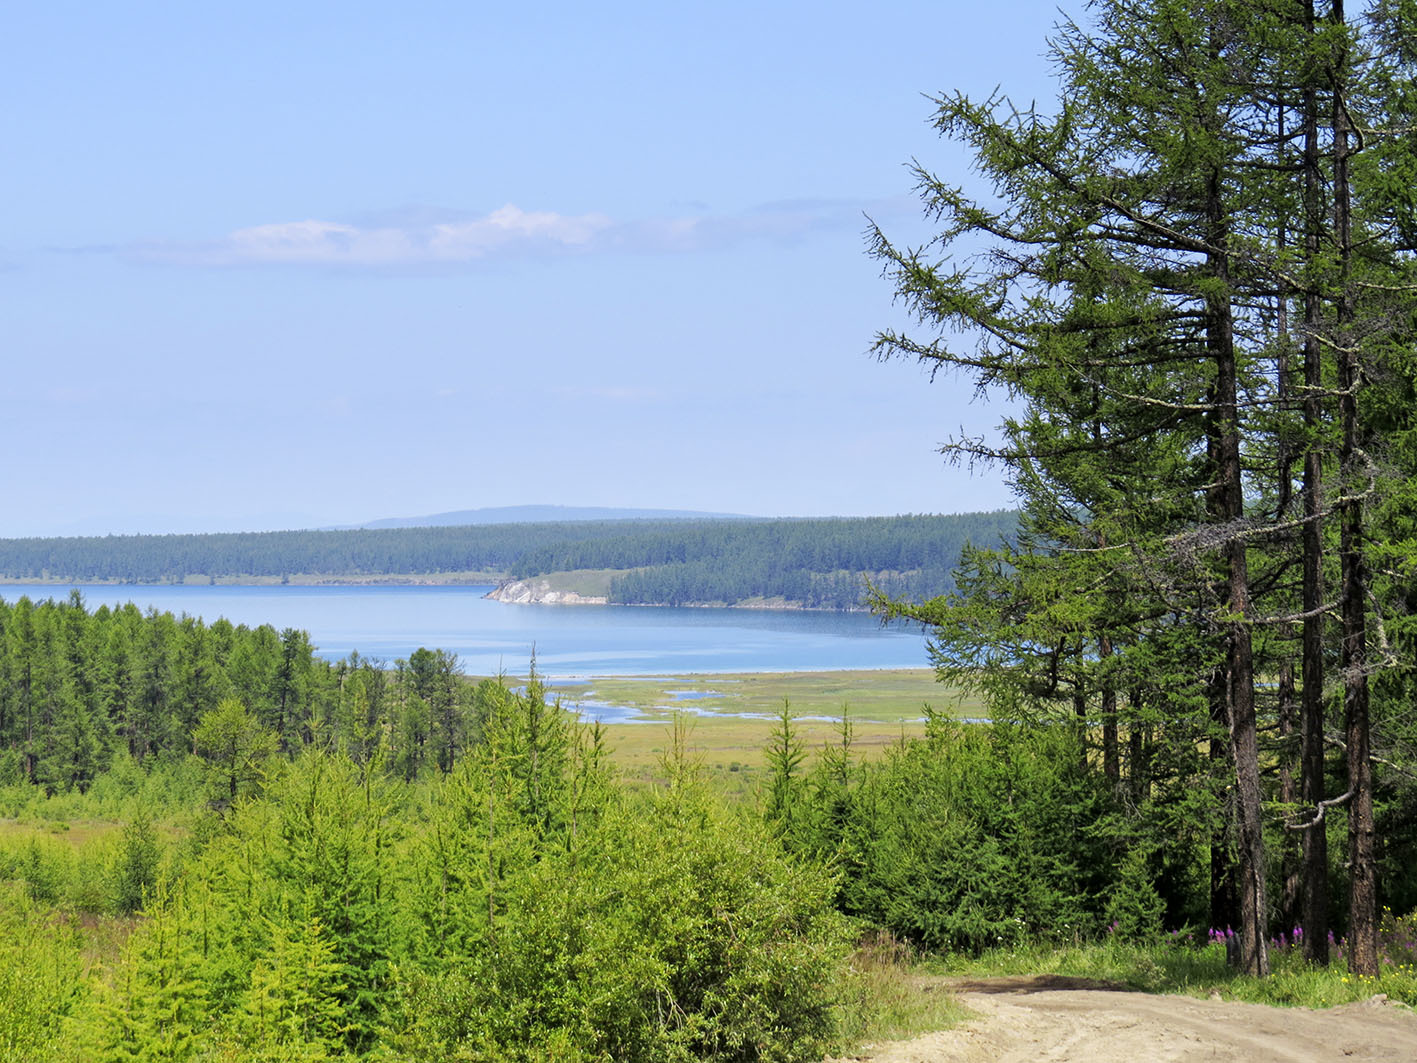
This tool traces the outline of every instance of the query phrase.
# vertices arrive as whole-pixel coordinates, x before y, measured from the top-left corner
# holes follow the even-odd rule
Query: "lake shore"
[[[837,609],[809,606],[800,601],[777,596],[756,596],[735,601],[698,601],[674,603],[654,602],[610,602],[609,591],[612,579],[622,573],[617,570],[573,570],[524,579],[508,579],[499,581],[496,587],[485,596],[489,599],[503,603],[523,605],[620,605],[644,608],[737,609],[768,611],[804,611],[834,613],[868,612],[866,608]]]
[[[533,580],[512,580],[502,572],[466,571],[456,572],[365,574],[320,574],[298,573],[282,576],[213,576],[193,574],[182,578],[136,582],[126,579],[35,577],[0,576],[0,591],[11,586],[68,588],[73,586],[216,587],[494,587],[483,597],[500,603],[523,605],[620,605],[644,608],[673,607],[703,609],[723,608],[768,611],[862,612],[866,609],[821,609],[780,597],[756,597],[734,602],[685,602],[675,606],[657,602],[611,603],[607,594],[608,580],[592,589],[582,589],[584,582],[582,573],[555,573]]]
[[[0,585],[0,599],[65,600],[76,589],[90,609],[135,607],[238,624],[307,630],[319,656],[336,661],[357,650],[361,655],[392,663],[422,646],[457,653],[468,673],[485,674],[521,668],[535,655],[539,670],[548,676],[635,675],[699,672],[808,671],[913,667],[928,662],[922,634],[896,625],[883,627],[870,615],[824,611],[595,606],[522,608],[483,598],[495,583],[267,584],[260,585],[68,583]]]
[[[215,576],[192,574],[179,579],[143,581],[95,578],[71,579],[52,577],[19,577],[0,575],[0,587],[37,585],[60,587],[83,586],[145,586],[149,587],[212,586],[241,586],[264,587],[289,586],[483,586],[501,584],[506,578],[506,572],[464,571],[460,572],[366,574],[291,574],[283,576]]]

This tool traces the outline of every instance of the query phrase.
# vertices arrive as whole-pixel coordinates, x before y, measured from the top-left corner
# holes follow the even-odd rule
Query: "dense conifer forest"
[[[1016,515],[1003,511],[945,516],[801,520],[631,520],[329,531],[0,540],[0,576],[14,580],[161,582],[189,579],[277,579],[291,576],[356,578],[395,575],[504,574],[519,578],[569,570],[606,569],[622,573],[611,582],[610,600],[628,604],[735,603],[750,598],[778,598],[815,608],[842,609],[863,607],[867,577],[891,594],[930,598],[951,588],[951,572],[966,542],[990,547],[1013,533]]]
[[[314,658],[305,633],[84,605],[76,596],[0,604],[0,1059],[43,1063],[76,1060],[817,1060],[871,1031],[887,998],[856,947],[865,935],[943,956],[1120,941],[1214,974],[1226,966],[1227,945],[1209,938],[1215,837],[1228,819],[1230,782],[1205,707],[1130,732],[1120,779],[1106,765],[1107,721],[1090,714],[1010,713],[996,698],[994,722],[961,723],[931,711],[925,735],[868,758],[854,743],[852,716],[844,710],[834,742],[814,752],[802,748],[789,706],[764,734],[766,767],[757,791],[730,790],[701,767],[682,718],[668,732],[653,785],[626,783],[604,728],[579,723],[548,698],[541,681],[465,680],[451,654],[423,648],[389,666]],[[1416,786],[1401,774],[1384,776],[1377,800],[1384,902],[1402,912],[1417,902]],[[1378,931],[1390,972],[1368,986],[1417,1003],[1410,921],[1385,912]],[[1276,911],[1275,963],[1302,967],[1299,946]],[[1292,845],[1278,816],[1265,829],[1277,851]],[[1344,912],[1336,908],[1334,959],[1346,957]],[[1336,894],[1346,872],[1340,855],[1328,872]]]
[[[278,751],[290,752],[317,741],[363,750],[376,741],[395,772],[411,779],[434,760],[450,769],[477,730],[477,713],[487,711],[473,687],[462,681],[455,657],[440,650],[418,649],[406,661],[376,662],[355,656],[334,664],[316,656],[306,631],[262,626],[251,628],[220,619],[208,625],[192,617],[104,605],[89,613],[77,591],[65,599],[0,599],[0,781],[26,780],[53,792],[85,789],[119,757],[140,765],[204,748],[205,742],[224,742],[228,756],[245,741],[229,714],[231,705],[241,706],[241,723],[269,736]],[[200,731],[202,721],[220,720],[235,731]]]
[[[333,664],[314,658],[304,632],[212,624],[130,609],[87,611],[76,595],[66,600],[0,605],[0,978],[0,1059],[13,1060],[355,1059],[817,1059],[835,1037],[834,990],[851,937],[822,870],[787,858],[759,817],[725,805],[703,787],[682,744],[665,762],[665,786],[652,794],[619,785],[601,731],[572,721],[533,678],[514,690],[501,681],[464,682],[451,655],[422,649],[385,670],[357,658]],[[124,826],[70,845],[67,817]]]
[[[522,578],[567,570],[608,569],[622,572],[610,582],[609,600],[627,604],[663,604],[732,603],[755,598],[780,598],[814,608],[844,609],[864,607],[867,578],[886,593],[917,598],[933,597],[953,587],[952,573],[966,544],[998,544],[1015,532],[1016,514],[1002,511],[964,515],[757,522],[720,521],[666,529],[634,529],[620,536],[568,541],[526,552],[512,567],[512,576]]]

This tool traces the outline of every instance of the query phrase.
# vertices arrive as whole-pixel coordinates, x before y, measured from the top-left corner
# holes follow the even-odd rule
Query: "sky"
[[[0,228],[0,403],[8,444],[0,475],[0,536],[266,530],[530,503],[684,509],[763,515],[873,515],[994,509],[1012,502],[998,473],[950,466],[938,449],[954,433],[988,431],[1002,407],[978,400],[967,382],[869,355],[876,331],[907,323],[862,236],[869,217],[904,244],[927,236],[908,162],[968,184],[968,157],[932,130],[930,96],[957,90],[984,97],[999,86],[1018,102],[1053,97],[1045,39],[1060,16],[1054,3],[598,3],[170,3],[19,0],[0,40],[3,224]]]

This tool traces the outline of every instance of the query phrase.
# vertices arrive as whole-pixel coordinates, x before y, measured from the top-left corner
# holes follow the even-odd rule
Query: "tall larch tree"
[[[1343,682],[1349,789],[1350,926],[1355,970],[1367,971],[1375,907],[1368,698],[1370,594],[1364,553],[1374,466],[1361,395],[1392,321],[1391,301],[1409,297],[1380,195],[1365,195],[1359,153],[1386,115],[1386,99],[1372,91],[1374,62],[1340,4],[1238,0],[1103,0],[1091,6],[1092,26],[1063,23],[1051,47],[1062,85],[1056,108],[1019,110],[1001,96],[977,103],[959,95],[938,98],[937,128],[967,146],[989,194],[975,195],[918,167],[920,190],[941,234],[924,248],[901,248],[873,229],[872,248],[928,335],[883,332],[876,350],[961,374],[1013,404],[996,441],[955,439],[947,453],[1001,463],[1024,501],[1024,554],[1005,559],[994,581],[974,584],[997,601],[975,615],[1011,618],[1007,632],[971,623],[967,599],[881,605],[935,625],[940,663],[976,658],[991,639],[1013,663],[1005,680],[1052,696],[1102,720],[1102,771],[1115,781],[1121,767],[1115,724],[1129,656],[1156,661],[1158,645],[1174,644],[1168,714],[1203,699],[1214,722],[1208,745],[1229,762],[1227,831],[1214,844],[1217,909],[1237,908],[1243,970],[1267,974],[1268,898],[1261,714],[1289,721],[1295,663],[1300,670],[1301,795],[1313,825],[1336,800],[1324,798],[1324,661],[1336,659]],[[1306,830],[1304,878],[1328,874],[1316,824]],[[1390,22],[1411,17],[1396,1],[1377,13]],[[1311,913],[1324,894],[1312,881],[1303,905]],[[1330,570],[1337,569],[1337,600],[1324,596]]]

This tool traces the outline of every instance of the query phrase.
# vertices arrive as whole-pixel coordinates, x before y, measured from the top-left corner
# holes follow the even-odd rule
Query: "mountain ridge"
[[[390,528],[433,527],[517,523],[550,523],[613,520],[760,520],[765,518],[739,514],[663,509],[645,509],[614,507],[590,507],[549,504],[526,505],[477,508],[410,517],[381,518],[362,523],[329,526],[318,530],[370,530]]]

